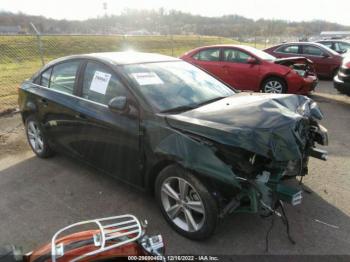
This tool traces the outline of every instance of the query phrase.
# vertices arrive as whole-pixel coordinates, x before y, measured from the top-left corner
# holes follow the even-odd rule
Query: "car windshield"
[[[235,94],[235,92],[227,86],[202,70],[186,62],[180,61],[174,61],[170,62],[166,62],[125,65],[124,68],[127,75],[155,110],[162,112],[175,112],[186,111],[228,96]]]

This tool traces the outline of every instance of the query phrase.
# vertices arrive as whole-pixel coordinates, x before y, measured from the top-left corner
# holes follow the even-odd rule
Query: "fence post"
[[[33,23],[30,23],[30,24],[35,32],[37,37],[38,47],[41,59],[42,65],[45,65],[45,63],[43,55],[43,50],[42,46],[41,35],[39,31],[37,29]]]
[[[172,51],[171,56],[174,56],[174,41],[173,34],[171,34],[171,49]]]

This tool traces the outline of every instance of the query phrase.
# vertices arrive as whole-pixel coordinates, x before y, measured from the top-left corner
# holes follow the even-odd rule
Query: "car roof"
[[[211,48],[231,48],[229,47],[244,49],[248,49],[253,48],[253,47],[245,45],[235,44],[216,44],[218,45],[213,45],[203,46],[196,48],[190,51],[197,50]]]
[[[327,51],[328,52],[334,55],[339,55],[335,51],[324,45],[320,43],[314,42],[286,42],[288,43],[283,43],[270,47],[271,48],[276,49],[283,46],[288,45],[311,45],[316,46]]]
[[[244,50],[249,52],[253,52],[255,48],[251,46],[236,44],[219,44],[215,45],[211,45],[198,47],[193,49],[186,52],[183,56],[195,53],[202,50],[213,48],[236,48]]]
[[[75,55],[67,56],[54,60],[49,64],[54,64],[60,62],[62,62],[66,60],[84,58],[88,59],[91,58],[101,60],[117,65],[135,64],[150,63],[158,62],[173,61],[181,61],[180,59],[169,56],[153,53],[149,53],[129,51],[123,52],[107,52],[95,53]]]
[[[290,42],[279,44],[280,45],[313,45],[321,47],[323,47],[325,46],[321,44],[316,42],[304,42],[300,41],[302,42]]]

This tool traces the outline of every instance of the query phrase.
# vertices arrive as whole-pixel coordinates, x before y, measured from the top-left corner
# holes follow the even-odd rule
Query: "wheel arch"
[[[240,189],[241,185],[230,165],[224,162],[217,154],[218,148],[204,138],[188,133],[185,134],[178,130],[175,130],[160,138],[156,133],[154,139],[158,139],[157,144],[152,151],[152,156],[145,172],[145,178],[144,183],[146,191],[154,192],[155,188],[155,183],[158,176],[163,169],[170,165],[175,164],[179,166],[184,170],[190,172],[206,186],[211,189],[213,185],[219,184],[227,187]],[[153,132],[149,135],[153,136]]]
[[[166,167],[176,163],[176,161],[169,159],[162,159],[154,164],[147,173],[146,183],[146,187],[153,195],[155,187],[155,182],[158,176],[162,170],[166,168]]]
[[[24,124],[26,120],[29,116],[34,114],[38,112],[38,108],[37,108],[36,104],[30,101],[28,101],[25,105],[25,106],[21,112],[22,120]]]
[[[263,87],[263,83],[270,78],[278,78],[282,80],[286,86],[287,91],[288,89],[288,83],[283,75],[278,74],[274,73],[270,73],[266,75],[261,79],[260,83],[259,87],[260,85],[260,91],[261,91]]]

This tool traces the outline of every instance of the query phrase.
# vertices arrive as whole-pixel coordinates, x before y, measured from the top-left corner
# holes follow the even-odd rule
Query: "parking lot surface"
[[[221,221],[216,233],[211,239],[201,242],[191,241],[178,235],[166,224],[152,196],[132,188],[76,161],[59,154],[52,158],[45,160],[34,157],[26,143],[19,115],[0,118],[0,245],[11,243],[21,246],[27,251],[50,240],[51,236],[59,229],[71,223],[94,218],[130,213],[149,222],[148,233],[161,233],[165,238],[168,254],[209,254],[213,255],[236,254],[265,254],[265,237],[271,223],[271,218],[263,219],[256,215],[236,214]],[[303,203],[297,207],[286,206],[288,216],[291,226],[291,234],[297,244],[293,245],[288,241],[283,223],[277,219],[270,235],[269,254],[350,254],[350,134],[350,101],[347,97],[340,95],[334,90],[330,81],[321,81],[316,93],[310,96],[319,103],[325,117],[322,123],[329,131],[330,145],[326,148],[329,152],[329,160],[325,162],[315,159],[310,160],[310,174],[304,180],[305,186],[312,194],[304,193]]]

